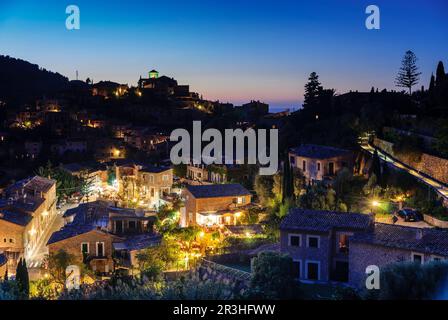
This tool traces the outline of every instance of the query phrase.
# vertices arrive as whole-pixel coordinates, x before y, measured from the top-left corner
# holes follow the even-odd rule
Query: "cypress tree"
[[[442,61],[439,61],[436,71],[436,86],[440,87],[445,80],[446,76],[443,63]]]
[[[23,280],[22,263],[22,258],[20,258],[18,263],[16,267],[16,273],[15,278],[18,288],[19,292],[22,292],[23,284],[22,286]]]
[[[435,86],[435,79],[433,74],[431,74],[431,77],[429,87],[429,91],[432,92]]]
[[[26,261],[27,260],[23,259],[22,267],[23,279],[23,293],[26,298],[30,297],[29,296],[29,276]]]
[[[383,162],[382,169],[381,179],[380,183],[381,187],[386,188],[388,184],[389,174],[390,176],[389,167],[387,163],[388,162]]]
[[[20,258],[20,259],[16,268],[16,281],[18,288],[20,296],[24,299],[27,299],[29,295],[29,277],[27,268],[26,263],[24,259]]]
[[[381,180],[381,163],[379,157],[378,152],[375,148],[375,151],[373,155],[371,168],[370,169],[369,175],[370,177],[373,173],[377,177],[377,181],[380,182]]]
[[[294,183],[294,178],[292,173],[292,169],[289,161],[289,157],[287,154],[286,157],[284,161],[283,169],[282,186],[282,204],[283,202],[284,204],[287,199],[292,199],[294,195],[293,187]]]

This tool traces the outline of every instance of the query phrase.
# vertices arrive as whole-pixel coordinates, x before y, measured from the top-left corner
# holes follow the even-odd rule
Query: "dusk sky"
[[[150,69],[156,68],[160,73],[176,78],[180,84],[190,84],[192,90],[211,100],[229,101],[238,104],[253,99],[265,101],[275,107],[298,107],[303,99],[303,87],[311,71],[316,71],[325,87],[335,88],[339,94],[351,90],[368,91],[372,87],[395,89],[394,78],[405,50],[412,49],[419,59],[418,63],[422,72],[420,84],[426,87],[439,59],[448,65],[448,1],[398,0],[352,1],[348,0],[316,1],[213,0],[205,1],[89,1],[85,0],[61,1],[38,1],[0,0],[0,53],[32,62],[73,79],[78,69],[80,79],[108,80],[135,85],[140,75],[145,77]],[[381,11],[381,30],[366,30],[365,25],[365,8],[370,4],[377,4]],[[65,27],[65,7],[70,4],[78,5],[81,12],[81,29],[68,31]]]

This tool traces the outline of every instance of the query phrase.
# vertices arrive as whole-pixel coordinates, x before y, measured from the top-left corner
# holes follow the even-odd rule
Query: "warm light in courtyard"
[[[235,215],[236,218],[239,218],[241,216],[241,212],[236,212]]]
[[[202,238],[205,236],[204,230],[203,232],[202,230],[199,234],[199,237]]]
[[[373,200],[372,202],[372,206],[374,207],[378,207],[379,206],[379,202],[377,200]]]
[[[113,152],[114,156],[116,157],[120,156],[120,150],[116,149],[114,149]]]

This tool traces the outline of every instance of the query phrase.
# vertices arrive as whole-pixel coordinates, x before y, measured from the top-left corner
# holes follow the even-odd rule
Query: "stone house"
[[[125,193],[129,199],[138,199],[148,204],[150,207],[155,208],[163,204],[163,198],[167,195],[171,193],[173,182],[173,169],[169,167],[162,167],[148,166],[140,163],[130,162],[116,163],[109,168],[115,172],[117,186],[120,193]]]
[[[337,175],[340,170],[346,168],[351,172],[353,172],[354,162],[353,153],[350,151],[333,147],[310,144],[303,144],[295,148],[292,148],[289,152],[290,163],[294,168],[298,168],[309,182],[321,181],[329,179]]]
[[[398,262],[413,261],[420,264],[435,261],[445,260],[448,259],[448,230],[432,228],[419,228],[388,224],[376,223],[374,229],[369,232],[356,234],[350,240],[351,245],[349,259],[350,270],[349,279],[350,285],[357,288],[364,288],[366,277],[366,268],[371,265],[377,265],[380,269],[389,264]]]
[[[52,234],[47,244],[50,255],[62,249],[72,254],[75,258],[75,264],[86,264],[94,271],[100,274],[108,274],[119,267],[130,268],[136,263],[135,255],[137,251],[147,247],[157,245],[160,241],[160,236],[153,232],[154,215],[147,212],[108,206],[105,202],[98,201],[79,205],[76,209],[70,210],[71,221],[60,230]]]
[[[0,201],[0,252],[3,251],[8,259],[8,267],[13,275],[19,258],[23,257],[31,261],[41,242],[47,235],[48,231],[52,224],[57,213],[56,206],[56,181],[38,176],[34,176],[17,182],[4,190],[3,197]]]
[[[343,282],[357,289],[363,288],[367,277],[366,270],[368,266],[375,265],[381,268],[393,263],[411,261],[418,263],[423,263],[448,259],[448,230],[432,228],[419,228],[379,223],[375,223],[372,215],[353,213],[308,210],[296,208],[291,210],[282,222],[280,228],[280,252],[289,254],[294,262],[294,271],[300,281],[305,282],[325,282],[332,281]]]
[[[88,161],[90,162],[72,163],[62,165],[62,169],[74,176],[87,178],[91,183],[91,191],[89,196],[93,196],[102,192],[103,188],[106,187],[108,180],[107,166],[101,163],[93,161]]]
[[[319,282],[326,282],[331,280],[340,281],[348,281],[349,273],[349,255],[351,251],[350,237],[358,233],[362,233],[366,232],[373,227],[374,221],[372,217],[368,215],[356,213],[346,213],[327,211],[318,211],[295,208],[285,217],[280,226],[280,252],[289,254],[292,258],[294,262],[294,272],[297,278],[302,281]]]
[[[182,196],[185,200],[185,206],[181,213],[181,226],[199,225],[204,226],[235,225],[239,216],[245,210],[251,205],[251,193],[239,184],[218,184],[214,185],[201,185],[195,186],[189,185],[183,191]]]
[[[188,179],[199,182],[218,183],[225,183],[227,180],[227,169],[226,165],[210,165],[208,166],[201,164],[200,165],[191,163],[187,165],[187,173],[186,175]]]

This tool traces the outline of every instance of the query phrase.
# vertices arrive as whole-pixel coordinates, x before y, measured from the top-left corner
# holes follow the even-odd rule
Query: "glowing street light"
[[[372,202],[372,206],[374,207],[378,207],[380,204],[377,200],[373,200]]]

